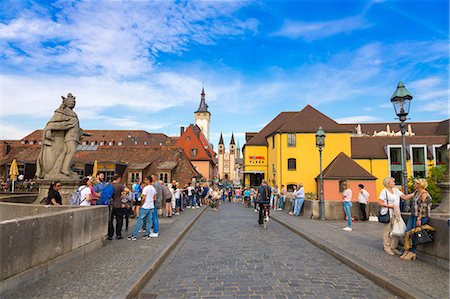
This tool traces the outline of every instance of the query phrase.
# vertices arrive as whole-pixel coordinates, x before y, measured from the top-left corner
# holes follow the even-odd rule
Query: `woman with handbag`
[[[430,195],[427,191],[428,184],[426,179],[415,179],[414,183],[416,191],[411,195],[413,196],[410,204],[411,208],[411,214],[408,220],[406,231],[407,232],[425,224],[429,221],[429,217],[431,210],[432,199]],[[416,260],[416,246],[413,241],[410,237],[409,233],[405,238],[404,253],[400,258],[404,260]]]
[[[380,193],[379,198],[380,212],[379,221],[384,223],[383,238],[383,243],[384,251],[388,254],[392,256],[396,254],[400,255],[403,253],[397,249],[398,241],[398,237],[392,234],[393,227],[398,217],[402,217],[399,212],[400,206],[400,198],[405,200],[411,198],[412,198],[413,194],[408,195],[404,195],[400,190],[395,187],[395,179],[391,177],[387,177],[383,180],[383,184],[385,187]],[[396,209],[399,213],[394,213]]]

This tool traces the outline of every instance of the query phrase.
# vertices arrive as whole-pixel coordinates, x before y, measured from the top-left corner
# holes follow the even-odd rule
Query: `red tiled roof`
[[[259,132],[250,139],[246,144],[247,145],[267,145],[266,135],[267,136],[268,136],[275,132],[278,128],[286,123],[286,121],[293,117],[297,112],[282,112],[279,114],[268,124]]]
[[[411,126],[412,132],[417,136],[429,136],[444,135],[448,134],[449,130],[449,119],[438,122],[407,122],[406,124]],[[386,131],[388,124],[392,132],[393,131],[397,132],[400,131],[399,122],[389,122],[385,123],[360,123],[362,133],[372,136],[375,132]],[[353,133],[356,133],[356,129],[359,124],[341,124]]]
[[[330,133],[349,132],[349,131],[346,127],[342,126],[327,116],[308,104],[305,108],[298,112],[291,118],[287,120],[285,124],[278,129],[277,132],[284,133],[315,133],[318,129],[320,125],[326,133]]]
[[[401,136],[388,136],[384,137],[377,136],[373,137],[351,137],[351,141],[352,159],[387,159],[387,155],[385,149],[389,145],[402,145]],[[432,145],[445,144],[446,142],[446,136],[407,136],[406,141],[407,147],[414,144],[432,146]]]
[[[276,117],[259,132],[257,133],[246,133],[246,145],[267,145],[266,137],[274,133],[315,133],[321,125],[326,133],[349,132],[351,130],[343,126],[342,126],[330,118],[308,104],[307,106],[300,111],[296,112],[282,112]]]
[[[196,170],[185,154],[182,148],[175,146],[107,146],[100,147],[96,150],[78,151],[74,154],[73,160],[74,164],[78,162],[86,164],[92,164],[96,160],[100,162],[109,162],[118,164],[135,165],[144,163],[148,165],[155,164],[155,168],[165,162],[171,162],[176,164],[183,163],[183,170],[188,177],[201,176]],[[36,163],[41,147],[38,145],[12,145],[7,156],[0,156],[0,165],[8,164],[14,159],[21,163]]]
[[[150,133],[146,131],[142,130],[85,130],[85,132],[93,134],[93,136],[87,136],[83,138],[83,141],[90,143],[95,140],[99,144],[101,140],[107,143],[113,141],[116,145],[120,140],[124,146],[131,145],[146,145],[153,146],[168,145],[172,145],[176,143],[169,137],[162,133]],[[22,139],[22,141],[38,141],[42,139],[42,130],[36,130]]]
[[[342,152],[324,169],[323,174],[323,179],[344,179],[359,180],[376,180],[376,178],[349,157]],[[316,179],[320,178],[318,176]]]
[[[211,148],[204,135],[200,128],[196,125],[191,124],[184,132],[177,141],[175,145],[182,147],[187,157],[192,161],[210,161],[214,163],[215,153]],[[191,153],[191,149],[197,149],[197,155],[192,157]]]

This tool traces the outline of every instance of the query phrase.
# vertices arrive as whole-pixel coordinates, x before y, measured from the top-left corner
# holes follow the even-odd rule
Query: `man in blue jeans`
[[[152,177],[147,177],[144,181],[146,184],[142,192],[142,202],[143,202],[135,228],[132,236],[128,237],[129,240],[136,240],[138,235],[141,224],[144,221],[146,228],[146,235],[142,238],[147,239],[151,238],[149,234],[152,224],[153,220],[153,215],[155,208],[154,204],[157,196],[157,192],[153,185],[153,181]]]
[[[294,211],[294,215],[296,216],[300,216],[300,212],[303,204],[304,202],[305,193],[303,185],[303,183],[299,183],[298,186],[298,188],[296,192],[296,198]]]
[[[153,186],[156,190],[157,193],[155,203],[155,207],[153,213],[153,232],[149,236],[154,238],[159,236],[159,226],[158,211],[162,206],[163,195],[162,194],[162,181],[157,180],[155,175],[151,175],[151,177],[154,182]]]

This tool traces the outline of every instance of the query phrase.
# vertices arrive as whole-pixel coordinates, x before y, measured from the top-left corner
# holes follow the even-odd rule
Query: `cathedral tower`
[[[224,178],[225,173],[224,172],[224,159],[225,151],[222,133],[221,133],[219,142],[218,147],[218,167],[219,177],[220,179]]]
[[[198,110],[194,113],[194,117],[195,123],[202,131],[209,143],[210,137],[209,133],[210,123],[210,119],[211,115],[209,111],[208,110],[208,105],[206,104],[204,88],[203,86],[201,94],[201,99],[200,104]]]
[[[234,133],[232,133],[230,144],[229,163],[229,177],[232,181],[233,180],[235,179],[235,175],[236,157],[236,147],[234,139]]]

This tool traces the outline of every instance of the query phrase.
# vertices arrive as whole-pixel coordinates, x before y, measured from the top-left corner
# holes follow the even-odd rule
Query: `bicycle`
[[[263,223],[264,229],[267,229],[269,220],[269,204],[263,204],[264,208]]]

